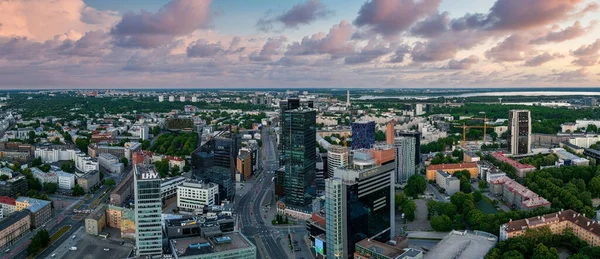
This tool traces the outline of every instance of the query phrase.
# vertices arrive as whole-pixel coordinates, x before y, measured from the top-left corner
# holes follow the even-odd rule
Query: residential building
[[[509,110],[508,140],[508,144],[511,154],[516,155],[528,154],[531,153],[531,115],[529,110]]]
[[[452,176],[452,175],[441,170],[437,170],[436,175],[436,183],[440,188],[444,189],[446,194],[450,196],[454,194],[460,190],[460,180],[457,178]]]
[[[528,173],[536,170],[536,167],[533,166],[528,164],[523,164],[512,159],[508,157],[502,152],[492,152],[491,155],[496,159],[499,161],[507,163],[517,171],[517,175],[522,178]]]
[[[99,184],[99,171],[90,171],[85,174],[77,179],[77,184],[83,188],[85,192],[90,192],[91,189]]]
[[[67,173],[61,170],[59,170],[55,172],[57,176],[58,184],[58,188],[62,189],[69,190],[73,188],[75,184],[75,175],[73,174]]]
[[[2,213],[4,217],[6,217],[15,212],[16,212],[16,200],[13,198],[6,196],[0,196],[0,204]]]
[[[106,205],[102,205],[98,207],[95,210],[87,216],[85,220],[85,231],[87,234],[94,235],[99,235],[106,226]]]
[[[185,166],[185,161],[183,158],[179,157],[171,156],[167,156],[166,159],[168,159],[169,163],[169,169],[171,170],[175,167],[179,168],[178,169],[178,172],[183,172],[183,170]]]
[[[427,254],[422,258],[429,259],[448,258],[461,259],[484,258],[489,251],[497,245],[498,241],[498,237],[489,233],[481,231],[468,231],[452,231],[447,235],[443,239],[427,252]]]
[[[420,148],[422,135],[421,132],[415,131],[401,131],[396,133],[397,136],[402,137],[411,137],[415,139],[415,147],[414,151],[415,155],[414,154],[415,160],[415,165],[417,166],[420,164],[421,160]]]
[[[585,107],[586,106],[592,107],[596,107],[598,106],[597,101],[598,100],[594,97],[584,97],[583,99]]]
[[[308,187],[315,178],[316,168],[316,130],[315,125],[316,111],[312,109],[299,108],[297,109],[284,111],[281,117],[281,130],[284,134],[281,135],[281,156],[284,167],[284,192],[286,199],[286,204],[299,207],[304,207],[310,204],[314,195],[308,191]]]
[[[72,149],[68,149],[57,147],[58,148],[50,147],[44,147],[35,149],[35,158],[41,158],[44,163],[53,163],[61,161],[73,160],[77,169],[83,172],[88,172],[94,170],[98,170],[98,162],[94,160],[81,151]]]
[[[395,153],[395,164],[396,184],[405,183],[410,177],[414,175],[416,171],[415,162],[415,139],[412,137],[396,137],[394,145]]]
[[[512,179],[508,177],[504,176],[497,179],[491,183],[490,190],[492,194],[497,195],[501,195],[504,201],[512,206],[517,208],[521,210],[533,210],[540,207],[550,208],[551,203],[544,198],[535,193]]]
[[[18,194],[23,194],[27,192],[28,190],[28,184],[26,179],[25,176],[21,175],[22,174],[15,173],[12,178],[7,179],[9,180],[4,181],[0,181],[0,195],[2,196],[17,197]]]
[[[162,253],[162,229],[161,218],[162,204],[160,198],[160,187],[161,181],[160,176],[151,165],[136,165],[134,168],[134,180],[135,220],[136,232],[135,239],[137,248],[136,252],[136,256],[159,257]]]
[[[480,171],[479,175],[480,179],[484,180],[489,183],[491,183],[497,179],[501,177],[506,176],[506,173],[502,171],[495,166],[491,163],[487,161],[483,160],[478,162],[479,167]]]
[[[51,202],[49,201],[31,198],[23,196],[17,198],[15,203],[17,211],[21,211],[25,209],[29,210],[31,214],[31,224],[32,228],[37,228],[48,222],[51,218]]]
[[[161,182],[161,198],[163,205],[165,204],[167,200],[177,197],[177,187],[185,182],[188,178],[180,176],[181,177],[176,177],[165,179]]]
[[[135,240],[136,236],[135,213],[133,209],[125,208],[117,206],[109,205],[106,211],[107,223],[110,227],[120,229],[121,233],[121,238],[131,239]]]
[[[251,168],[252,164],[251,158],[249,152],[243,152],[241,149],[237,157],[237,164],[236,162],[237,173],[243,178],[240,180],[244,181],[249,180],[252,174]]]
[[[468,163],[469,162],[479,162],[480,160],[480,158],[475,152],[469,151],[463,153],[463,161]]]
[[[124,169],[124,165],[120,161],[120,159],[113,155],[109,153],[100,153],[98,156],[98,160],[99,166],[105,170],[109,173],[113,174],[117,174],[121,173]]]
[[[568,228],[572,229],[572,233],[580,239],[586,242],[590,247],[595,247],[600,245],[600,224],[596,221],[592,220],[577,212],[572,210],[562,210],[557,212],[540,216],[517,220],[512,220],[500,226],[500,239],[501,241],[524,235],[527,229],[534,229],[544,227],[548,227],[553,234],[562,234],[564,230]]]
[[[364,121],[362,122],[353,122],[351,128],[352,126],[352,150],[359,149],[368,149],[372,147],[375,143],[375,121]]]
[[[188,180],[177,187],[177,207],[183,210],[192,211],[202,208],[207,205],[213,205],[217,204],[219,200],[218,195],[219,194],[218,185],[213,183],[204,183],[200,181]]]
[[[449,164],[441,164],[428,166],[426,169],[426,176],[427,180],[435,180],[436,174],[439,169],[450,174],[452,174],[457,171],[461,171],[466,170],[470,173],[471,179],[475,178],[479,175],[479,171],[478,164],[474,162],[469,163]]]
[[[4,249],[4,248],[12,245],[16,242],[21,238],[30,232],[31,226],[31,220],[30,216],[31,212],[26,209],[22,210],[4,218],[0,222],[0,248]]]
[[[133,173],[129,173],[116,187],[111,193],[110,196],[110,204],[118,206],[120,206],[127,201],[132,197],[134,188],[133,185]]]
[[[38,179],[42,184],[47,183],[56,183],[58,182],[58,178],[56,174],[52,172],[47,172],[47,173],[39,169],[39,168],[34,167],[32,168],[31,169],[31,173],[33,174],[34,178]]]
[[[255,246],[241,233],[237,232],[234,232],[219,236],[210,237],[206,236],[198,236],[174,239],[169,240],[169,245],[175,259],[228,259],[232,258],[241,259],[256,259],[257,251]]]
[[[158,101],[160,102],[164,102],[164,96],[160,95],[159,97],[158,95]]]
[[[423,251],[411,248],[408,248],[408,237],[404,237],[398,236],[387,242],[381,242],[368,238],[362,240],[355,244],[356,251],[353,257],[355,259],[371,259],[375,258],[380,259],[423,259]]]
[[[349,157],[348,148],[343,146],[337,145],[330,145],[327,151],[327,163],[328,177],[333,177],[334,168],[342,167],[346,167],[349,162]]]
[[[371,152],[367,150],[355,150],[352,164],[344,168],[335,168],[333,177],[325,180],[326,253],[328,258],[347,258],[352,256],[355,248],[354,244],[366,237],[388,241],[395,234],[394,177],[394,163],[393,159],[378,165]]]

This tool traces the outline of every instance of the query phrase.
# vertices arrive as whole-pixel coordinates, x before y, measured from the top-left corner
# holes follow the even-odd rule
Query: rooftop
[[[49,201],[31,198],[23,196],[21,196],[16,199],[16,202],[27,203],[30,205],[26,208],[32,212],[35,213],[46,206],[50,205],[51,202]]]
[[[477,168],[477,163],[475,162],[467,162],[469,163],[449,164],[445,164],[431,165],[427,167],[427,170],[445,170],[443,171],[450,170],[469,169],[473,168]]]
[[[105,214],[106,210],[106,206],[104,205],[97,207],[92,213],[90,213],[86,219],[89,219],[98,220]]]
[[[411,250],[406,250],[400,246],[402,240],[408,238],[399,236],[399,237],[394,238],[398,240],[394,240],[395,244],[390,242],[384,243],[374,240],[367,238],[360,241],[355,246],[359,246],[367,250],[369,250],[381,255],[391,258],[396,258],[406,252],[408,252]],[[419,253],[421,251],[414,251],[415,253]]]
[[[0,203],[4,204],[13,205],[13,207],[16,203],[16,200],[10,197],[4,196],[0,196]]]
[[[485,232],[477,231],[472,232],[468,231],[452,231],[430,250],[424,257],[426,259],[451,258],[458,259],[484,258],[488,251],[496,245],[497,241],[497,237],[491,234]]]
[[[140,180],[151,180],[160,179],[160,174],[155,171],[153,166],[151,165],[135,165],[134,169],[135,169],[136,178]]]
[[[600,237],[600,224],[596,221],[589,219],[583,214],[578,213],[572,210],[565,210],[558,212],[530,218],[518,220],[510,221],[503,226],[507,232],[520,231],[530,227],[534,227],[541,224],[545,224],[549,222],[561,222],[566,220],[571,222],[577,225],[588,232],[597,236]]]
[[[506,176],[502,176],[493,181],[492,184],[501,184],[507,187],[508,190],[520,196],[524,199],[522,203],[527,207],[534,207],[549,204],[551,203],[545,199],[529,189],[510,178]]]
[[[246,237],[239,233],[233,232],[234,233],[229,233],[220,237],[210,238],[201,237],[201,236],[177,239],[170,240],[171,244],[175,249],[175,252],[180,256],[189,256],[207,254],[221,252],[225,251],[242,249],[254,247]]]
[[[498,160],[505,162],[509,164],[513,167],[519,170],[524,169],[537,169],[533,166],[528,164],[523,164],[516,161],[510,158],[505,156],[503,152],[492,152],[491,155]]]
[[[9,216],[4,218],[5,219],[0,220],[0,229],[5,229],[12,225],[13,224],[26,217],[29,216],[30,212],[29,210],[25,209],[14,213]]]

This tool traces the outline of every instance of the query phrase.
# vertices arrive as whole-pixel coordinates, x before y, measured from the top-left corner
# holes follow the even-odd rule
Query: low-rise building
[[[368,238],[363,239],[355,244],[355,252],[353,258],[356,259],[371,259],[375,258],[380,259],[423,259],[423,251],[411,248],[408,248],[408,237],[397,237],[388,242],[384,243]]]
[[[58,181],[58,188],[64,189],[68,189],[69,190],[73,188],[75,184],[75,175],[73,174],[67,173],[63,171],[59,170],[56,173]]]
[[[133,173],[129,173],[124,180],[123,179],[111,193],[110,196],[110,204],[118,206],[120,206],[125,202],[129,200],[132,197],[134,188],[133,185]]]
[[[508,157],[502,152],[492,152],[491,155],[497,160],[508,164],[512,167],[517,171],[517,175],[522,178],[526,175],[526,173],[532,172],[536,170],[536,167],[533,166],[528,164],[523,164],[512,159]]]
[[[90,192],[91,189],[99,184],[99,171],[94,170],[96,171],[90,171],[77,179],[77,183],[83,188],[85,192]]]
[[[446,194],[451,196],[452,195],[460,190],[460,180],[457,178],[452,176],[452,175],[441,170],[436,171],[436,183],[439,187],[444,189]]]
[[[468,231],[452,231],[447,235],[429,251],[424,257],[426,259],[452,258],[457,259],[461,259],[484,258],[487,253],[498,243],[498,237],[489,233],[481,231]]]
[[[207,237],[218,236],[229,233],[234,231],[235,227],[235,221],[231,215],[226,215],[221,213],[214,216],[184,216],[181,218],[165,220],[165,234],[169,239],[196,236],[203,236]]]
[[[177,207],[183,210],[192,211],[203,208],[206,205],[216,205],[219,201],[219,194],[218,185],[213,183],[204,183],[200,181],[188,180],[177,187]]]
[[[580,157],[569,152],[562,148],[556,148],[552,149],[553,153],[556,154],[559,158],[559,162],[567,166],[589,166],[589,160]]]
[[[175,239],[171,239],[169,243],[174,259],[225,259],[229,258],[244,259],[255,259],[257,254],[256,247],[242,234],[238,232],[234,232],[225,235],[213,237],[206,237],[200,236]]]
[[[109,153],[100,153],[98,156],[98,160],[99,166],[108,172],[113,174],[117,173],[121,173],[124,169],[124,165],[120,161],[120,159],[113,155]]]
[[[120,229],[121,233],[121,238],[130,239],[135,239],[136,230],[135,219],[135,214],[134,210],[127,208],[112,205],[108,205],[106,212],[107,223],[109,227]]]
[[[107,206],[103,205],[97,208],[91,213],[89,214],[85,220],[85,230],[87,234],[94,235],[99,235],[105,227],[106,225],[106,207]]]
[[[558,212],[530,218],[518,220],[512,220],[500,226],[500,241],[507,240],[507,239],[524,235],[525,231],[530,228],[533,229],[547,226],[553,234],[562,234],[566,228],[571,228],[573,233],[579,238],[587,242],[589,246],[595,247],[600,245],[600,224],[596,221],[589,219],[583,215],[572,210],[562,210]]]
[[[470,174],[471,178],[472,179],[477,177],[479,173],[479,169],[477,163],[473,162],[468,163],[450,164],[444,164],[432,165],[427,167],[426,172],[427,180],[435,180],[437,171],[441,170],[450,174],[452,174],[457,171],[467,170]]]
[[[31,214],[31,224],[32,228],[37,228],[48,222],[52,218],[51,207],[51,202],[49,201],[31,198],[23,196],[21,196],[16,199],[16,210],[21,211],[25,209],[29,210]]]
[[[24,236],[30,232],[31,227],[30,210],[24,209],[7,217],[6,217],[0,221],[0,247],[2,248],[13,245],[17,241]]]
[[[17,174],[17,175],[5,181],[0,181],[0,195],[2,196],[17,197],[18,194],[23,194],[27,192],[28,190],[28,184],[26,179],[25,176],[21,175],[22,174]]]
[[[506,176],[506,173],[502,171],[491,163],[487,161],[483,160],[483,161],[478,162],[480,170],[479,177],[487,182],[490,183],[501,177]]]
[[[161,186],[161,197],[163,204],[165,204],[167,200],[172,198],[177,197],[177,187],[183,183],[190,178],[183,177],[179,176],[181,177],[175,177],[166,179],[162,179]]]
[[[544,198],[535,193],[512,179],[508,177],[504,176],[497,179],[491,183],[491,187],[490,191],[495,195],[501,195],[503,200],[510,205],[518,208],[522,210],[533,210],[540,207],[550,208],[551,203]]]
[[[58,178],[56,174],[53,172],[49,172],[47,173],[39,169],[34,167],[35,168],[31,168],[31,171],[34,177],[35,178],[39,180],[41,184],[48,183],[56,183],[58,182]]]
[[[2,213],[4,217],[6,217],[15,212],[16,212],[16,200],[10,197],[6,196],[0,196],[0,204]]]
[[[469,151],[463,153],[463,161],[468,163],[471,162],[479,162],[480,160],[480,158],[475,152]]]

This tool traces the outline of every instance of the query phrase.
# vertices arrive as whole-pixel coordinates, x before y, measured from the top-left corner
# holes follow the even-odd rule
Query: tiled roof
[[[502,152],[491,152],[492,156],[498,160],[509,164],[513,167],[520,170],[521,169],[535,169],[535,167],[531,165],[527,164],[523,164],[512,159],[503,155],[505,154]]]
[[[0,196],[0,203],[4,204],[13,205],[13,207],[16,203],[16,200],[10,197],[4,196]]]
[[[469,163],[449,164],[444,164],[432,165],[428,167],[427,166],[427,170],[449,170],[466,169],[477,168],[477,163],[475,162],[469,162]]]
[[[505,224],[507,232],[519,231],[524,230],[531,227],[535,227],[541,224],[562,222],[563,221],[569,221],[577,225],[585,230],[590,233],[600,237],[600,224],[596,221],[587,218],[582,214],[576,212],[572,210],[565,210],[554,213],[548,214],[541,216],[518,220],[511,221]]]

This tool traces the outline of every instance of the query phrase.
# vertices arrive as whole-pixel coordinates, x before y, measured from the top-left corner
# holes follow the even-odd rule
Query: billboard
[[[324,244],[323,240],[319,239],[320,238],[315,238],[315,249],[318,254],[324,255]]]

